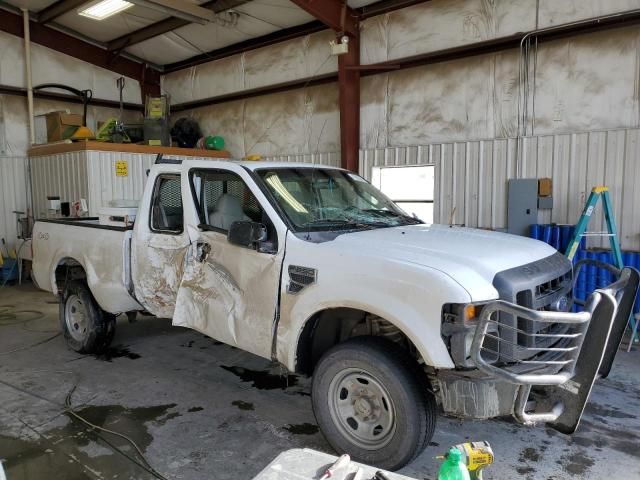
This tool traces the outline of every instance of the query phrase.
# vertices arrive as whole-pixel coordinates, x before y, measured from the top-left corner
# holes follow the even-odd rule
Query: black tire
[[[412,461],[424,450],[434,433],[437,412],[435,398],[428,390],[427,378],[420,370],[417,363],[399,345],[379,337],[355,337],[333,347],[322,356],[315,369],[312,385],[312,404],[317,423],[328,442],[339,454],[348,453],[354,460],[388,470],[397,470]],[[382,422],[367,435],[366,431],[378,422]],[[353,415],[349,417],[351,403],[353,402]],[[376,397],[375,391],[382,393]]]
[[[77,352],[85,354],[94,353],[100,353],[108,347],[113,339],[115,332],[116,316],[100,309],[88,287],[83,281],[72,281],[66,284],[60,305],[60,323],[63,334],[69,348]]]

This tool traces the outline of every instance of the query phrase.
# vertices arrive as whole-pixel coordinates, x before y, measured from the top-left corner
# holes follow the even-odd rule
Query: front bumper
[[[618,280],[606,288],[597,290],[586,301],[583,312],[575,313],[540,311],[499,300],[486,305],[480,316],[471,348],[471,358],[478,368],[476,372],[444,372],[440,378],[442,400],[445,412],[479,418],[486,418],[510,413],[521,423],[547,422],[564,433],[572,433],[577,427],[592,387],[598,375],[607,376],[625,330],[637,291],[640,277],[636,269],[624,268],[619,274]],[[512,316],[541,325],[553,325],[557,328],[536,329],[534,333],[511,327],[515,331],[508,338],[495,334],[497,327],[504,329],[505,325],[500,323],[500,314]],[[495,350],[518,352],[513,362],[495,362]],[[531,336],[544,337],[551,346],[532,346]]]

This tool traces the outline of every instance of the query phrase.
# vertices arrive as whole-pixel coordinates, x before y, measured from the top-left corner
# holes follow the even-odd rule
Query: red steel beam
[[[50,5],[39,11],[36,15],[37,21],[42,24],[50,22],[74,9],[79,7],[87,2],[87,0],[58,0],[58,1]]]
[[[290,0],[295,4],[316,18],[321,21],[331,29],[339,33],[343,33],[353,37],[359,37],[358,26],[358,13],[346,5],[346,1],[344,2],[337,0]]]
[[[153,23],[134,31],[123,35],[107,42],[107,49],[110,51],[119,51],[129,46],[137,44],[172,31],[179,28],[190,24],[192,22],[172,16]],[[198,6],[209,9],[216,13],[218,13],[235,8],[247,3],[250,0],[210,0]]]
[[[38,44],[83,61],[137,80],[141,83],[141,90],[155,93],[160,93],[160,72],[144,64],[126,58],[115,56],[105,49],[31,20],[30,25],[30,38],[32,43]],[[3,10],[0,16],[0,30],[19,37],[24,37],[22,16]]]
[[[358,68],[360,61],[360,53],[359,36],[350,39],[348,53],[340,55],[338,59],[338,76],[340,119],[341,159],[342,167],[355,172],[359,171],[360,120],[360,72]]]

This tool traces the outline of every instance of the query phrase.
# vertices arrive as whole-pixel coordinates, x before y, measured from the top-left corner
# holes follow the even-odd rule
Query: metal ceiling
[[[215,58],[218,51],[232,50],[235,45],[251,46],[253,40],[257,40],[255,49],[263,46],[265,39],[279,41],[326,28],[312,16],[288,0],[185,0],[216,11],[218,20],[204,25],[191,23],[136,4],[127,10],[101,21],[97,21],[78,15],[77,10],[89,0],[7,0],[2,3],[19,8],[27,7],[34,19],[49,26],[97,43],[117,55],[125,53],[157,66],[172,65],[171,69],[182,68],[188,65],[188,60],[194,58]],[[348,0],[348,5],[366,15],[366,8],[376,4],[390,4],[402,6],[418,2],[407,0]]]

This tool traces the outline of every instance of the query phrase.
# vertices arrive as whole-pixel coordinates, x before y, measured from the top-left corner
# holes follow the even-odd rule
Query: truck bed
[[[33,233],[34,272],[36,281],[41,288],[59,294],[56,278],[56,269],[62,265],[77,265],[85,271],[87,282],[97,302],[103,310],[112,313],[118,313],[142,309],[131,293],[130,253],[132,233],[132,227],[120,227],[99,224],[97,218],[85,218],[81,219],[45,219],[36,221]]]

